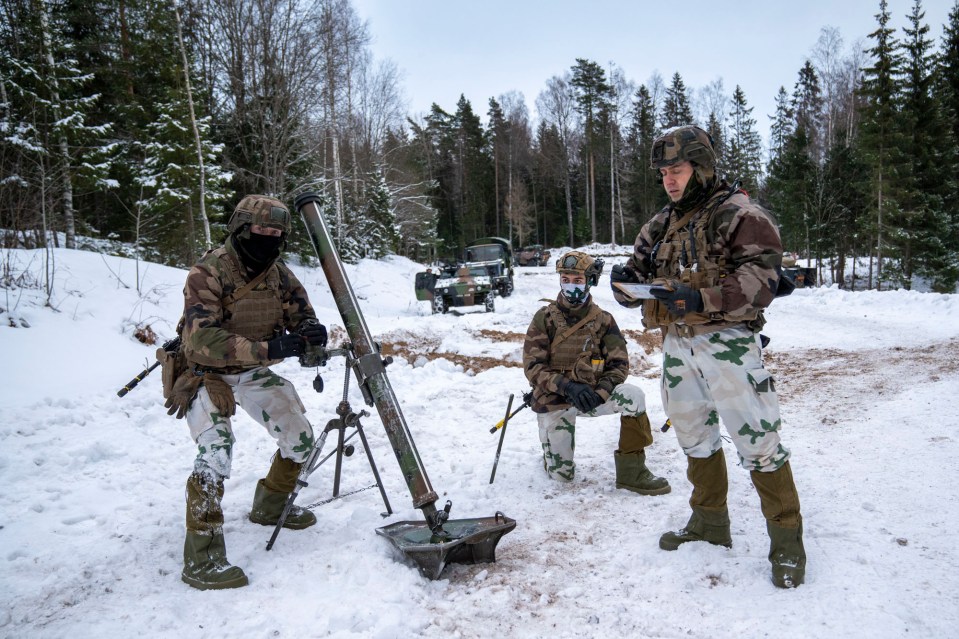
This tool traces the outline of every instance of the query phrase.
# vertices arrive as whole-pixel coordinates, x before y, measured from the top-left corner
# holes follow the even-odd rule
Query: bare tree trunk
[[[591,225],[591,243],[595,243],[597,235],[596,222],[595,174],[594,156],[591,150],[589,156],[589,202]]]
[[[574,246],[574,235],[573,212],[570,179],[569,164],[567,159],[564,174],[565,172],[565,181],[564,186],[567,214],[569,241],[570,247]]]
[[[196,120],[189,70],[189,63],[182,35],[182,26],[179,11],[175,0],[172,1],[177,25],[177,38],[182,58],[184,78],[189,108],[191,125],[193,130],[199,169],[199,214],[203,225],[205,249],[211,249],[212,245],[210,226],[205,207],[205,169],[201,139]]]
[[[65,247],[69,249],[76,249],[75,230],[75,214],[73,206],[73,195],[70,152],[68,142],[65,134],[61,133],[58,142],[62,167],[60,178],[63,195],[63,207],[65,238]],[[51,105],[54,121],[61,120],[59,85],[53,56],[47,7],[43,6],[40,11],[42,38],[50,74],[51,98]]]
[[[611,126],[610,129],[610,208],[611,218],[610,222],[611,234],[611,245],[616,245],[616,227],[615,223],[616,219],[615,210],[615,173],[614,150],[614,138]]]

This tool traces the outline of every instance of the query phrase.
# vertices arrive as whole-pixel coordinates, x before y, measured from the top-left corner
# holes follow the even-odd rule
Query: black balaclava
[[[242,232],[233,234],[234,245],[244,264],[251,271],[257,273],[261,272],[279,257],[280,251],[286,239],[282,236],[273,236]]]
[[[674,203],[673,210],[683,214],[689,212],[707,199],[712,192],[716,183],[715,172],[711,169],[708,170],[695,163],[691,163],[693,168],[693,174],[687,183],[681,199]]]

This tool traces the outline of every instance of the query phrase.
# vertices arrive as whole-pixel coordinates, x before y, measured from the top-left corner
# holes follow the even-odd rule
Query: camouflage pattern
[[[537,416],[545,470],[550,478],[559,481],[573,481],[575,474],[574,452],[575,448],[575,429],[577,417],[582,416],[593,417],[616,414],[638,416],[645,413],[645,397],[642,389],[630,384],[618,384],[609,394],[608,400],[595,409],[587,413],[581,413],[574,407],[542,413]]]
[[[444,272],[435,282],[433,289],[433,313],[444,313],[452,307],[470,306],[484,304],[488,313],[495,310],[495,295],[491,279],[484,266],[464,266],[459,267],[452,275],[448,272]]]
[[[650,329],[674,324],[701,325],[703,330],[716,330],[758,320],[761,312],[774,299],[782,256],[782,246],[776,222],[772,215],[754,203],[740,190],[729,196],[729,185],[723,181],[713,192],[703,205],[681,217],[668,206],[653,217],[641,230],[635,241],[633,254],[626,263],[626,268],[636,274],[641,282],[665,280],[684,284],[701,291],[704,307],[703,313],[688,314],[681,319],[668,313],[664,304],[654,300],[646,301],[644,323]],[[614,297],[624,307],[637,307],[643,300],[630,300],[614,289]],[[691,259],[695,249],[695,262]]]
[[[278,228],[286,234],[290,233],[292,227],[289,209],[280,200],[261,195],[247,195],[237,205],[228,223],[227,229],[231,234],[247,224],[255,224],[259,226]]]
[[[188,362],[222,373],[235,373],[277,363],[268,359],[266,341],[283,328],[293,333],[303,320],[316,318],[305,289],[288,267],[280,261],[275,262],[266,278],[248,294],[234,304],[224,302],[252,279],[240,271],[240,261],[230,238],[223,247],[207,252],[188,274],[184,290],[185,302],[182,347]]]
[[[654,141],[651,150],[650,167],[658,170],[684,161],[688,161],[697,165],[702,168],[713,169],[716,163],[716,157],[711,138],[707,132],[697,126],[680,126],[666,132]]]
[[[253,420],[262,425],[276,441],[282,457],[296,463],[305,462],[314,446],[313,430],[305,415],[305,409],[292,383],[267,368],[260,368],[236,374],[226,374],[221,377],[232,389],[238,406],[242,407]],[[211,400],[206,388],[202,385],[186,416],[191,435],[199,448],[195,463],[195,472],[225,478],[230,477],[233,444],[236,440],[233,432],[231,419],[222,415]]]
[[[720,418],[738,451],[740,464],[749,471],[772,472],[782,467],[790,457],[790,451],[782,445],[780,438],[781,419],[773,376],[763,367],[761,351],[757,335],[743,325],[685,338],[668,331],[663,344],[663,372],[661,382],[662,403],[685,454],[694,458],[707,458],[722,448]]]
[[[571,405],[563,393],[569,381],[589,383],[602,399],[608,400],[616,387],[624,382],[628,373],[628,354],[625,341],[612,315],[596,306],[591,295],[582,305],[572,306],[561,293],[554,302],[538,310],[527,331],[523,352],[524,372],[533,389],[532,409],[538,413],[567,410]],[[580,355],[572,366],[555,361],[556,352],[553,343],[557,333],[575,325],[591,313],[596,316],[564,341],[563,345]]]

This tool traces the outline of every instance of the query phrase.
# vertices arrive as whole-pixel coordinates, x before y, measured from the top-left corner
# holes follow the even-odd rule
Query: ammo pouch
[[[186,360],[179,347],[175,352],[170,352],[162,348],[158,348],[156,352],[156,359],[160,363],[162,372],[162,389],[164,399],[169,399],[172,395],[175,382],[188,368]]]
[[[567,377],[573,381],[584,383],[592,387],[596,385],[604,369],[605,364],[605,360],[601,359],[595,359],[590,352],[583,352],[575,361],[572,369],[566,372]]]

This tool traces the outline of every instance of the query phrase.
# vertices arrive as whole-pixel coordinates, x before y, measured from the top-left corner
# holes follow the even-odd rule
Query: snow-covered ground
[[[165,414],[156,373],[121,400],[116,391],[153,359],[154,349],[133,339],[135,327],[149,325],[162,340],[169,339],[182,309],[183,270],[140,263],[138,291],[134,261],[90,252],[56,250],[49,308],[43,291],[7,281],[0,299],[0,637],[376,637],[954,637],[959,626],[959,508],[955,489],[959,443],[954,400],[959,394],[959,296],[902,291],[850,293],[833,288],[801,289],[769,308],[767,364],[775,373],[805,521],[807,583],[795,591],[779,591],[768,581],[767,540],[757,496],[728,443],[733,549],[692,543],[671,554],[658,549],[658,535],[685,523],[688,513],[685,462],[672,433],[656,433],[648,464],[671,481],[672,494],[646,498],[613,488],[617,417],[581,420],[577,440],[578,478],[570,485],[553,484],[543,474],[534,414],[523,410],[509,425],[494,484],[488,484],[498,438],[488,429],[503,416],[508,396],[528,388],[519,364],[523,335],[542,298],[553,298],[559,288],[553,268],[517,268],[515,295],[496,299],[496,313],[467,310],[436,316],[413,295],[413,274],[423,267],[400,257],[347,268],[370,329],[395,360],[387,372],[441,506],[450,499],[453,519],[507,514],[519,523],[499,544],[496,564],[449,566],[437,581],[426,580],[374,529],[396,521],[423,519],[413,505],[376,412],[363,422],[394,513],[386,519],[378,490],[366,490],[315,508],[320,524],[304,531],[282,531],[272,551],[264,551],[272,529],[252,524],[246,517],[255,485],[275,449],[268,434],[243,414],[235,419],[235,458],[224,501],[228,557],[248,573],[251,585],[239,590],[198,592],[181,583],[185,483],[195,452],[185,424]],[[653,424],[664,422],[658,387],[659,353],[654,336],[643,336],[639,313],[615,305],[604,276],[594,294],[630,337],[633,382],[645,389]],[[311,390],[314,371],[289,360],[276,369],[296,382],[315,426],[334,418],[343,376],[342,358],[324,368],[325,393]],[[342,326],[321,270],[294,266],[326,325]],[[0,265],[21,284],[41,280],[42,251],[0,251]],[[369,466],[360,448],[344,462],[342,493],[372,484]],[[331,496],[333,464],[327,463],[314,474],[299,503],[321,502]],[[366,408],[354,383],[350,395],[354,409]]]

